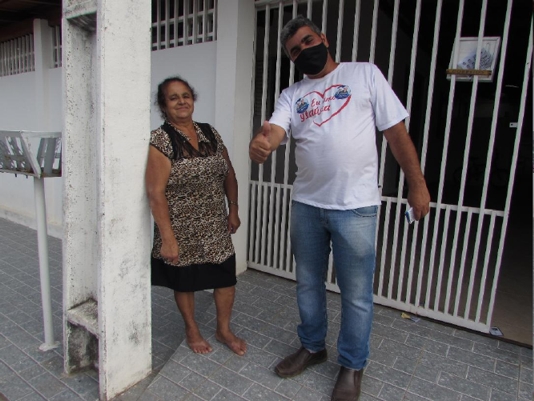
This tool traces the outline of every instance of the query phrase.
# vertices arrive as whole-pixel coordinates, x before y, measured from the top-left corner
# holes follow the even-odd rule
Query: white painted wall
[[[187,80],[195,88],[199,95],[195,108],[194,118],[199,121],[215,124],[215,91],[217,42],[206,43],[152,52],[151,102],[153,103],[158,83],[169,76],[178,75]],[[35,102],[35,73],[27,73],[12,76],[0,77],[0,130],[46,130],[36,121],[37,106]],[[0,177],[0,217],[35,228],[35,210],[33,192],[33,179],[2,173]],[[45,179],[46,202],[49,234],[61,238],[63,215],[62,179]],[[62,99],[63,89],[61,68],[48,69],[49,111],[49,130],[62,131]],[[156,108],[152,103],[151,116],[151,130],[157,127],[162,123]],[[219,130],[224,141],[231,143],[233,133]],[[232,157],[232,148],[228,149]],[[125,99],[124,107],[128,107]]]

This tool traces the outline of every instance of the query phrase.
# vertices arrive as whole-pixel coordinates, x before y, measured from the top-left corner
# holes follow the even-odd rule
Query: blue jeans
[[[337,345],[340,365],[353,369],[362,369],[366,364],[369,353],[369,343],[373,314],[373,281],[375,265],[375,245],[377,205],[350,210],[334,210],[318,208],[294,201],[292,205],[291,218],[291,244],[296,261],[297,297],[301,321],[298,332],[302,346],[311,351],[319,351],[325,348],[325,339],[327,332],[326,288],[325,284],[331,243],[337,280],[341,295],[341,325]]]

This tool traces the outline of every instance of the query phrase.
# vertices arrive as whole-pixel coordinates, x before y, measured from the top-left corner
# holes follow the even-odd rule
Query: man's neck
[[[339,63],[336,63],[330,56],[323,70],[319,73],[315,75],[306,75],[311,79],[317,79],[325,77],[327,75],[333,71],[338,67]]]

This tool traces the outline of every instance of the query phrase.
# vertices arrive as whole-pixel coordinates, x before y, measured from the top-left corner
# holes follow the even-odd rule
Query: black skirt
[[[235,286],[237,282],[236,277],[236,268],[235,253],[225,261],[219,264],[215,264],[209,263],[179,267],[166,264],[163,260],[152,257],[151,262],[151,281],[153,285],[166,287],[178,292],[191,292],[209,289],[223,288],[228,287]]]

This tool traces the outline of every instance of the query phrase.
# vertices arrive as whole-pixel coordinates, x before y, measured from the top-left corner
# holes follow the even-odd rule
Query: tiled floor
[[[193,354],[183,343],[183,326],[169,290],[153,288],[153,358],[154,374],[115,400],[119,401],[224,400],[328,400],[338,368],[336,362],[335,337],[339,323],[339,295],[329,294],[329,310],[330,326],[328,340],[329,360],[292,379],[280,379],[273,373],[273,367],[280,359],[299,345],[296,333],[298,318],[293,282],[250,270],[238,277],[237,293],[233,321],[234,329],[249,342],[249,351],[245,357],[237,357],[213,339],[215,313],[211,293],[197,292],[197,316],[215,351],[205,356]],[[463,400],[531,400],[533,395],[532,350],[422,319],[417,323],[401,318],[398,311],[377,306],[372,336],[370,361],[365,373],[361,400]],[[97,375],[93,371],[68,377],[62,372],[62,349],[42,352],[37,349],[43,340],[42,316],[40,307],[39,272],[35,231],[0,218],[0,391],[9,401],[60,400],[97,400],[98,394]],[[51,277],[55,332],[61,336],[61,241],[50,237]]]

